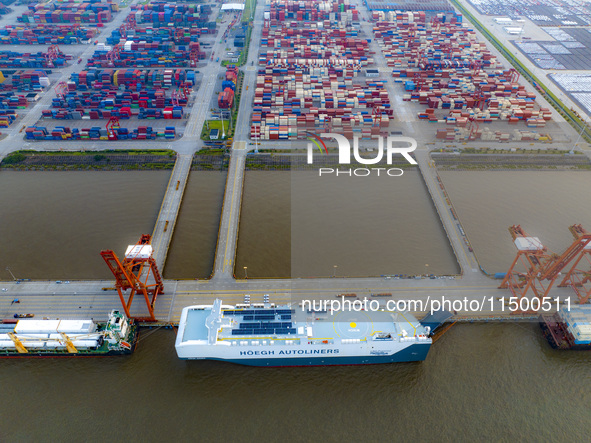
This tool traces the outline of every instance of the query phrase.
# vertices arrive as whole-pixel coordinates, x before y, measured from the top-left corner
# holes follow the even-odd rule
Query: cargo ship
[[[211,305],[198,305],[186,307],[182,310],[175,346],[179,358],[193,360],[216,360],[245,365],[270,367],[293,366],[350,365],[421,361],[425,359],[432,343],[430,326],[424,326],[407,312],[375,311],[314,311],[281,307],[268,303],[236,306],[224,305],[219,298]]]
[[[91,319],[77,320],[44,319],[40,320],[25,318],[4,320],[0,324],[0,357],[82,357],[130,354],[134,351],[138,335],[138,326],[118,311],[114,310],[110,314],[107,322],[96,322]]]
[[[591,350],[591,305],[582,305],[563,310],[560,310],[553,314],[544,314],[539,317],[539,322],[545,337],[553,348],[558,349],[585,350]]]

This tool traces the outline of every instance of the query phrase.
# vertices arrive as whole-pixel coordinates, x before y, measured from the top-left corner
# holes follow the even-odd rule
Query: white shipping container
[[[44,320],[24,319],[20,319],[17,324],[14,330],[16,334],[25,333],[29,334],[32,333],[53,332],[57,330],[60,320]]]

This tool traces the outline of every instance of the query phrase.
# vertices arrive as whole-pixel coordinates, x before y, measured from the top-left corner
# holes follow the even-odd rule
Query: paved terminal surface
[[[446,142],[436,143],[413,124],[417,118],[413,105],[402,101],[385,65],[385,61],[371,34],[371,25],[364,24],[378,67],[383,77],[388,79],[387,87],[404,135],[416,137],[419,146],[416,156],[420,169],[461,267],[462,275],[457,277],[400,279],[388,278],[355,278],[245,280],[233,278],[234,260],[243,186],[246,155],[252,148],[249,138],[251,106],[256,82],[258,50],[260,46],[264,4],[258,3],[256,9],[251,44],[248,59],[243,69],[244,80],[227,182],[212,280],[165,280],[165,293],[159,296],[155,305],[155,316],[163,323],[178,322],[182,308],[191,304],[208,303],[218,296],[228,303],[241,303],[245,294],[250,294],[253,302],[262,301],[263,294],[269,294],[271,301],[277,303],[300,302],[306,299],[336,300],[338,293],[356,293],[358,299],[368,298],[378,300],[383,307],[388,300],[419,300],[425,303],[413,309],[421,314],[431,309],[434,299],[450,301],[479,300],[479,310],[473,306],[457,309],[459,316],[487,319],[511,315],[498,298],[511,296],[509,290],[497,290],[498,282],[482,274],[474,256],[470,251],[458,223],[451,215],[450,208],[437,180],[436,170],[429,158],[428,149],[447,146]],[[22,281],[0,282],[0,318],[12,317],[16,313],[34,313],[36,317],[105,319],[110,310],[122,308],[112,280],[100,281]],[[192,156],[202,145],[199,136],[215,93],[216,80],[225,70],[219,63],[209,62],[201,71],[203,78],[199,88],[194,94],[195,100],[182,138],[173,142],[165,141],[150,142],[149,147],[175,150],[178,155],[153,232],[156,263],[162,271],[190,169]],[[19,124],[4,131],[9,135],[0,142],[0,159],[10,152],[20,149],[55,150],[97,150],[112,149],[115,144],[101,142],[67,143],[52,141],[30,143],[23,141],[20,126],[35,124],[42,110],[48,108],[55,93],[51,89],[46,91],[38,105],[31,109]],[[127,15],[125,9],[104,29],[99,41],[121,24]],[[132,315],[145,316],[147,312],[143,299],[137,295],[132,307]],[[85,64],[75,64],[62,69],[60,80],[66,80],[73,71],[82,69]],[[291,149],[291,143],[262,142],[260,148]],[[570,289],[554,289],[552,295],[563,299],[574,295]],[[117,149],[131,149],[140,147],[136,141],[116,142]],[[212,50],[217,54],[223,54],[224,45],[216,38]],[[222,36],[228,25],[227,18],[218,29],[218,36]],[[391,293],[392,297],[372,298],[371,293]],[[85,61],[94,50],[93,45],[83,52],[82,57]],[[470,147],[490,146],[490,142],[471,142]],[[534,149],[556,146],[537,143],[527,146]],[[369,16],[365,4],[360,5],[362,19]]]

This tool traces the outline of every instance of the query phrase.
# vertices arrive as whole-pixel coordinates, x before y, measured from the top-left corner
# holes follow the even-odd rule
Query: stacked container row
[[[19,70],[10,76],[11,83],[11,87],[7,89],[7,82],[3,83],[2,86],[6,89],[14,90],[23,92],[26,91],[34,91],[39,92],[45,87],[49,86],[50,82],[45,71],[41,70]]]
[[[292,139],[306,137],[308,132],[336,132],[351,138],[355,136],[370,138],[387,130],[393,113],[385,86],[386,81],[365,79],[358,77],[362,67],[374,64],[368,38],[360,38],[351,21],[357,18],[357,13],[347,1],[329,2],[316,2],[284,0],[273,0],[262,33],[262,48],[259,61],[266,69],[258,71],[251,128],[251,138],[268,139]]]
[[[180,45],[187,45],[192,42],[197,42],[199,38],[202,34],[207,34],[208,29],[196,28],[186,28],[182,27],[166,28],[143,28],[137,27],[134,29],[128,29],[123,34],[119,28],[112,31],[111,36],[106,39],[107,44],[114,45],[126,40],[131,40],[135,42],[145,42],[149,43],[156,42],[165,42],[170,41]]]
[[[151,26],[155,28],[162,27],[170,27],[205,28],[215,28],[215,22],[208,22],[208,18],[211,11],[210,5],[188,4],[182,4],[152,3],[145,5],[132,5],[131,9],[135,21],[138,25],[143,24]]]
[[[13,26],[11,25],[0,29],[0,43],[14,45],[21,44],[25,45],[34,44],[77,44],[91,39],[97,35],[96,28],[86,28],[75,25],[35,25],[30,27],[26,25]]]
[[[108,140],[108,132],[106,128],[102,127],[82,128],[82,129],[59,126],[49,130],[45,127],[31,126],[25,129],[25,138],[31,140]],[[150,127],[143,126],[131,131],[127,128],[113,128],[117,135],[117,140],[144,140],[160,138],[173,139],[176,135],[176,131],[174,127],[166,127],[164,131],[155,131]]]
[[[465,127],[471,122],[484,123],[500,120],[513,124],[523,120],[528,127],[543,127],[553,114],[547,109],[538,107],[535,102],[535,94],[526,91],[524,86],[518,83],[518,74],[513,70],[502,70],[500,64],[483,43],[478,41],[474,31],[461,25],[461,16],[457,14],[439,14],[428,22],[424,13],[374,12],[374,17],[389,21],[379,21],[374,28],[375,35],[390,66],[395,68],[392,75],[399,82],[405,82],[403,100],[417,102],[426,106],[426,111],[417,114],[421,120]],[[444,116],[438,109],[447,110]],[[473,138],[481,138],[474,131]]]
[[[29,10],[17,18],[17,21],[24,23],[91,23],[100,24],[108,22],[112,20],[111,11],[118,11],[118,5],[110,1],[99,1],[79,3],[75,2],[52,1],[52,2],[33,4],[28,5]]]
[[[121,85],[125,85],[128,90],[140,91],[147,86],[151,86],[158,89],[184,85],[193,86],[195,79],[195,72],[191,70],[179,69],[150,70],[128,69],[92,69],[90,70],[84,70],[78,73],[72,73],[70,82],[68,82],[68,89],[85,91],[90,88],[97,89],[118,89]]]
[[[192,42],[187,45],[176,46],[173,42],[137,42],[132,40],[128,40],[119,47],[111,50],[97,50],[87,62],[87,66],[92,67],[136,67],[140,68],[159,67],[193,66],[196,61],[205,58],[205,52],[201,50],[199,42]]]
[[[43,68],[57,66],[55,67],[63,66],[66,60],[66,56],[53,59],[51,63],[44,53],[40,52],[34,53],[22,53],[10,51],[0,51],[0,68]]]

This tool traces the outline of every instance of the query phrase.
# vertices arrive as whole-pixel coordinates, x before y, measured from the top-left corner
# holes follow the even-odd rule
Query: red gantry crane
[[[44,54],[48,68],[52,68],[55,66],[54,65],[53,61],[58,58],[61,57],[65,57],[65,56],[61,51],[57,45],[50,45],[46,54]]]
[[[119,27],[121,38],[123,38],[124,39],[128,37],[128,31],[131,30],[135,30],[136,28],[136,24],[135,15],[130,13],[127,17],[125,22]]]
[[[127,317],[142,322],[153,322],[157,321],[154,314],[154,306],[158,295],[164,293],[163,282],[155,261],[152,256],[153,250],[150,244],[151,235],[143,234],[137,244],[128,247],[122,262],[112,250],[105,250],[100,253],[115,277],[117,290],[124,310]],[[129,313],[134,297],[138,293],[143,295],[150,316],[144,317],[134,317]],[[128,301],[125,301],[124,293],[129,290]]]
[[[68,90],[68,87],[66,82],[63,81],[58,83],[55,87],[55,89],[56,97],[62,100],[65,99],[66,94]]]
[[[591,240],[591,233],[576,233],[574,242],[560,255],[553,253],[546,248],[537,237],[530,237],[518,224],[508,228],[518,250],[517,255],[499,288],[509,288],[513,295],[521,299],[527,296],[531,293],[542,301],[544,297],[548,297],[551,289],[556,279],[567,265],[584,252]],[[580,259],[575,262],[574,268],[579,263]]]
[[[572,266],[558,286],[563,287],[570,286],[578,296],[580,304],[587,303],[591,295],[591,242],[584,240],[590,237],[591,233],[587,232],[580,224],[568,227],[575,239],[575,242],[579,242],[584,244],[582,249]]]
[[[108,140],[118,140],[117,132],[116,129],[120,128],[120,122],[119,117],[115,116],[111,116],[109,120],[106,124],[106,127],[108,136]]]
[[[509,228],[509,231],[517,248],[517,254],[499,288],[504,289],[509,288],[514,296],[519,298],[519,300],[529,295],[530,291],[537,297],[541,299],[549,290],[552,285],[542,281],[541,277],[544,268],[555,260],[555,255],[548,250],[541,242],[539,238],[530,236],[522,229],[520,225],[514,225]]]

